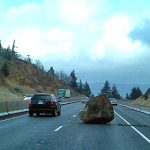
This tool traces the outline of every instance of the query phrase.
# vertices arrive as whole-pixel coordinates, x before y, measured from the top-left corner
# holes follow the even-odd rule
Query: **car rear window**
[[[32,98],[32,100],[50,100],[51,98],[51,96],[49,95],[34,95]]]

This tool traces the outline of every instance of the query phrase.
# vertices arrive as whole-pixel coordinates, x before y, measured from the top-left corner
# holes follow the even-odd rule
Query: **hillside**
[[[132,104],[144,106],[146,106],[150,107],[150,98],[147,99],[146,99],[142,96],[139,97],[135,100],[132,102]],[[150,95],[148,96],[150,97]]]
[[[23,97],[26,93],[39,92],[50,92],[55,93],[58,88],[64,88],[67,86],[58,79],[56,78],[52,80],[50,76],[49,76],[47,72],[39,68],[35,65],[25,60],[22,60],[18,58],[10,59],[10,60],[5,58],[5,57],[0,56],[0,100],[6,100],[23,99]],[[2,70],[4,63],[6,63],[8,67],[9,75],[7,76],[3,75]]]
[[[137,98],[137,99],[132,102],[132,104],[144,106],[146,106],[150,107],[150,87],[143,95]]]
[[[146,111],[150,111],[150,87],[143,95],[134,100],[118,100],[119,103],[122,104],[137,108],[138,109],[145,110]]]

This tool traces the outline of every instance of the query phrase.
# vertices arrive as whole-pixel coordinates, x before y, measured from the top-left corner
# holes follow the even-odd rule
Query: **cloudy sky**
[[[68,74],[74,69],[78,78],[83,81],[94,82],[103,82],[107,80],[113,83],[150,83],[150,71],[149,67],[150,59],[150,1],[148,0],[71,0],[5,0],[0,0],[0,37],[3,47],[6,47],[13,44],[12,43],[15,38],[17,47],[16,51],[24,57],[30,56],[33,61],[39,59],[43,64],[45,69],[49,69],[52,65],[56,71],[62,70]]]

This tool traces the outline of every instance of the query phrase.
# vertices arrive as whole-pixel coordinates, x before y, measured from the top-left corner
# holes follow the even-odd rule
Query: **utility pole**
[[[30,64],[31,63],[31,59],[29,54],[28,53],[27,57],[28,55],[27,60]]]

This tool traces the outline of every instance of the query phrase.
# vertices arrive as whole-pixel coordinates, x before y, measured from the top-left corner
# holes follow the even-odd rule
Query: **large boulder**
[[[99,95],[101,96],[97,96],[92,99],[93,100],[88,101],[86,105],[85,106],[85,107],[79,114],[80,119],[85,123],[93,123],[104,124],[109,122],[113,120],[114,118],[114,112],[113,107],[108,99],[105,95]]]

